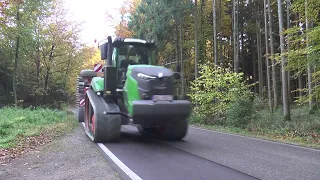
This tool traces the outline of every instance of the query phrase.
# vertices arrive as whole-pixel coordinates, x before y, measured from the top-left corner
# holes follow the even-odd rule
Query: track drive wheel
[[[105,102],[97,104],[94,108],[89,100],[85,102],[85,103],[88,109],[86,113],[88,114],[85,116],[86,120],[87,127],[86,131],[87,134],[93,142],[97,143],[101,143],[114,142],[119,140],[120,138],[121,120],[121,116],[117,114],[106,114],[106,112],[115,112],[119,111],[119,108],[115,103]],[[97,103],[98,102],[102,102],[103,99],[95,99]],[[88,101],[88,106],[87,105]]]
[[[177,141],[181,140],[186,136],[188,129],[188,123],[187,119],[182,119],[184,120],[180,120],[174,121],[158,128],[157,128],[156,132],[157,136],[160,136],[160,138],[165,140],[172,141]]]
[[[138,130],[141,134],[146,135],[151,135],[164,140],[173,141],[177,141],[181,140],[186,136],[188,128],[188,124],[187,119],[182,120],[174,121],[172,123],[157,127],[152,127],[148,128],[140,126],[137,127]]]

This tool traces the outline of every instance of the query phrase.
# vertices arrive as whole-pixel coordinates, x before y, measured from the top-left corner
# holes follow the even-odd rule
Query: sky
[[[124,0],[64,0],[66,9],[69,9],[69,16],[74,20],[79,22],[83,22],[81,37],[81,42],[90,45],[94,45],[95,38],[98,42],[104,39],[109,35],[113,36],[114,30],[110,23],[107,22],[106,17],[106,12],[113,14],[118,14],[117,10],[122,4]],[[119,22],[120,16],[115,16],[114,22]]]

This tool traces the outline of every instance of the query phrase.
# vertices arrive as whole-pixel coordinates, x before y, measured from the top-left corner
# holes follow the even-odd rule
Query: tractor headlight
[[[139,73],[137,74],[138,78],[145,79],[155,79],[156,77],[151,76],[141,73]]]

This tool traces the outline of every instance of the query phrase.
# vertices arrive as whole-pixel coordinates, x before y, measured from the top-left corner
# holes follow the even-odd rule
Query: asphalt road
[[[116,156],[142,179],[151,180],[210,180],[214,179],[219,180],[236,179],[241,180],[256,179],[237,171],[200,157],[166,144],[152,138],[140,135],[135,129],[135,128],[126,127],[122,128],[122,137],[120,143],[105,144]]]
[[[172,179],[176,180],[225,179],[288,179],[293,180],[297,179],[306,180],[320,179],[320,151],[311,149],[250,138],[222,133],[189,127],[189,133],[182,142],[165,142],[153,138],[140,135],[136,128],[131,126],[122,126],[121,142],[115,143],[105,144],[106,147],[134,172],[143,179],[162,180],[168,180]]]
[[[155,180],[159,179],[164,180],[174,179],[193,180],[208,179],[212,180],[219,179],[242,179],[299,180],[320,180],[320,150],[311,149],[307,148],[252,138],[190,127],[187,135],[182,142],[169,142],[163,141],[147,136],[142,136],[134,126],[122,126],[121,133],[121,140],[117,143],[108,143],[104,145],[120,160],[141,178],[146,180],[150,179]],[[128,179],[123,172],[119,172],[124,179]],[[114,163],[113,167],[117,168]]]

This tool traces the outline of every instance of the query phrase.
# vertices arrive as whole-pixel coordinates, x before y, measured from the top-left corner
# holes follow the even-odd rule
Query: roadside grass
[[[0,110],[0,150],[2,149],[13,148],[26,139],[30,139],[31,137],[44,136],[47,138],[54,138],[66,133],[70,132],[77,124],[75,117],[70,114],[66,111],[53,110],[41,108],[33,110],[31,109],[26,109],[11,107],[6,107],[1,109]]]
[[[308,107],[295,106],[291,108],[291,120],[286,122],[283,118],[282,111],[281,107],[275,110],[273,114],[263,108],[257,109],[251,117],[247,124],[242,127],[238,127],[228,123],[226,119],[217,118],[209,120],[199,116],[195,113],[191,116],[189,121],[191,125],[202,128],[223,132],[258,138],[262,139],[275,141],[284,143],[293,144],[313,148],[320,149],[320,113],[319,111],[309,115]]]

